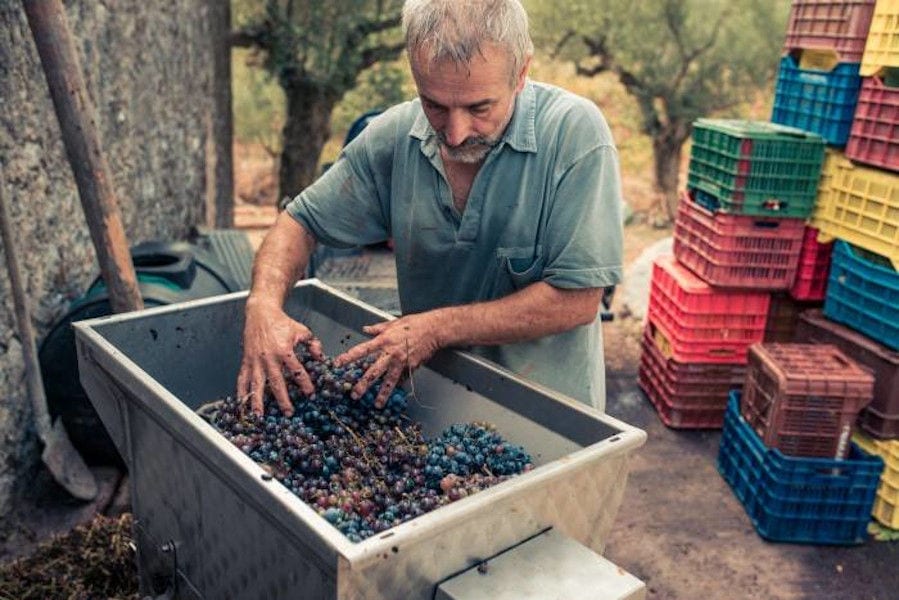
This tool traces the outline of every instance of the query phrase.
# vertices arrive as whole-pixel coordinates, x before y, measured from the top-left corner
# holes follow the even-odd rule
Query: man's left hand
[[[358,400],[378,378],[383,378],[375,403],[375,407],[382,408],[404,373],[410,373],[433,356],[440,347],[440,328],[436,314],[432,312],[405,316],[398,319],[364,327],[363,331],[367,334],[375,336],[370,340],[359,344],[335,358],[335,363],[340,366],[367,356],[374,356],[375,360],[351,390],[351,397]]]

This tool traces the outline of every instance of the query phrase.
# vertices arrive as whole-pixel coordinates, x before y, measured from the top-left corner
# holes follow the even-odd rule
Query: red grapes
[[[301,345],[297,354],[315,384],[316,393],[306,398],[295,384],[287,383],[295,411],[292,417],[282,415],[268,392],[264,399],[264,416],[257,416],[235,397],[223,400],[210,422],[230,441],[256,461],[352,541],[357,542],[448,503],[475,493],[532,467],[531,458],[521,447],[508,443],[487,423],[454,424],[430,441],[423,436],[420,424],[406,414],[407,396],[403,389],[395,388],[383,410],[374,407],[379,381],[359,400],[351,400],[349,392],[371,363],[368,359],[337,368],[330,359],[315,361]]]

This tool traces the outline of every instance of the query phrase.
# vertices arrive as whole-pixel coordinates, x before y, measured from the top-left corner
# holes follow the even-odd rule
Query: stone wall
[[[222,164],[230,168],[230,147],[222,144],[220,123],[231,119],[220,107],[222,94],[215,94],[216,66],[221,64],[222,0],[80,0],[65,2],[71,31],[76,41],[89,91],[97,110],[101,135],[130,244],[152,239],[184,239],[191,227],[213,218],[217,189],[230,190],[230,181],[221,181]],[[3,176],[2,191],[11,212],[31,308],[39,337],[65,313],[69,302],[82,293],[99,270],[46,83],[21,3],[17,0],[0,0],[0,166]],[[5,261],[0,266],[0,516],[11,510],[26,475],[40,461],[24,384],[21,346],[17,338]]]

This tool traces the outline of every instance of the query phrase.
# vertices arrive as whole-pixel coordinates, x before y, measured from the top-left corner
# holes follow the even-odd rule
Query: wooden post
[[[71,35],[61,0],[23,0],[23,4],[44,71],[59,123],[68,158],[75,177],[82,206],[98,259],[102,276],[108,291],[113,312],[123,312],[141,309],[143,305],[107,162],[102,149],[95,110],[87,92],[77,52]]]

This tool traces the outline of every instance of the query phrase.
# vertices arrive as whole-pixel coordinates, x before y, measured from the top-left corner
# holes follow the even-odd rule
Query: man
[[[312,382],[293,353],[297,343],[309,344],[313,354],[321,351],[311,331],[282,312],[283,301],[318,241],[335,246],[371,244],[393,237],[402,318],[364,328],[372,338],[337,357],[340,363],[371,355],[375,361],[351,392],[358,398],[377,379],[384,378],[375,404],[382,405],[402,376],[445,347],[465,347],[540,383],[603,410],[605,394],[601,330],[598,309],[603,288],[617,283],[621,276],[620,186],[617,154],[606,121],[593,103],[556,88],[526,79],[533,52],[525,11],[518,0],[407,0],[403,10],[403,24],[411,68],[420,98],[395,106],[373,120],[327,172],[288,205],[264,240],[254,264],[253,287],[247,302],[243,360],[238,381],[238,394],[249,397],[254,411],[262,412],[262,391],[267,382],[283,413],[293,414],[283,375],[288,372],[304,393],[313,392]]]

